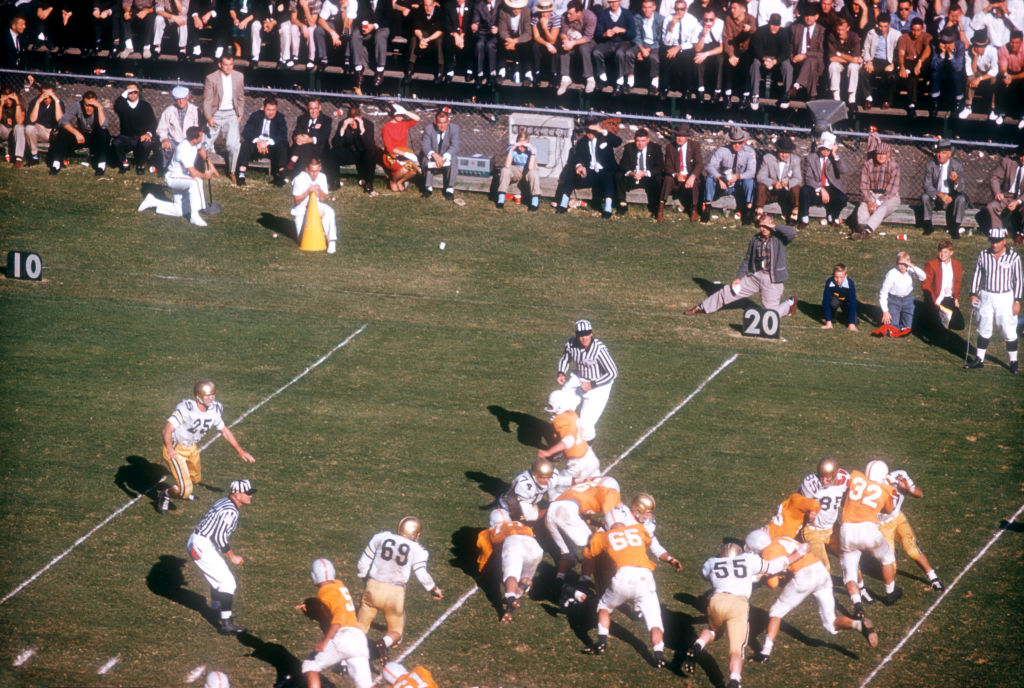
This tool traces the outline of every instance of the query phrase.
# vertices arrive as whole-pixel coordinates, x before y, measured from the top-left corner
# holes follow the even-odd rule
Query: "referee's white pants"
[[[174,200],[170,201],[155,199],[155,209],[156,213],[167,216],[180,217],[184,215],[182,204],[182,192],[187,193],[189,198],[190,212],[192,217],[197,217],[200,210],[206,208],[205,198],[202,181],[187,174],[183,175],[172,173],[166,173],[164,180],[174,193]]]
[[[1013,292],[995,293],[982,290],[980,294],[980,301],[978,311],[978,335],[987,339],[991,337],[994,324],[998,324],[1007,343],[1017,340],[1016,329],[1016,317],[1012,313]]]
[[[572,554],[577,550],[581,550],[586,546],[591,534],[589,526],[584,522],[579,513],[579,506],[574,500],[553,501],[549,506],[545,518],[545,524],[552,538],[562,555]]]
[[[346,667],[349,675],[357,688],[369,688],[374,684],[369,663],[369,653],[366,636],[358,627],[341,627],[322,652],[312,654],[303,661],[301,669],[303,674],[311,672],[319,673],[340,663]]]
[[[543,557],[543,550],[534,538],[527,535],[514,534],[509,536],[503,541],[501,554],[502,570],[502,581],[512,576],[518,580],[532,580],[538,566]]]
[[[227,564],[216,547],[207,537],[193,533],[189,538],[187,546],[189,555],[203,574],[212,589],[218,592],[226,594],[234,594],[237,587],[236,581]]]
[[[608,402],[612,386],[611,383],[594,387],[586,392],[582,392],[579,379],[576,374],[571,374],[562,388],[572,392],[582,399],[582,405],[579,410],[579,423],[582,439],[588,442],[592,441],[596,435],[596,424],[603,412]]]
[[[322,202],[318,202],[318,206],[325,237],[329,242],[337,240],[336,213],[328,204]],[[306,216],[307,206],[295,206],[292,211],[293,216],[296,228],[296,238],[301,241]]]

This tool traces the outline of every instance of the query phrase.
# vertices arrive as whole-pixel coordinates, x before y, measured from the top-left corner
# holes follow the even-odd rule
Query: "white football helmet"
[[[398,681],[403,676],[408,673],[404,666],[396,662],[389,662],[384,667],[382,671],[382,676],[388,685],[392,685]]]
[[[336,573],[332,563],[327,559],[321,558],[316,560],[312,563],[311,570],[311,577],[314,584],[318,585],[335,579]]]
[[[556,415],[576,409],[577,401],[576,395],[573,392],[562,389],[556,389],[549,394],[548,401],[545,411],[551,414]]]
[[[869,461],[865,470],[865,474],[868,479],[874,482],[885,482],[889,472],[889,468],[885,462],[879,459]]]
[[[212,671],[207,674],[204,685],[204,688],[230,688],[230,685],[228,677],[225,673],[218,671]]]
[[[747,549],[752,552],[759,554],[771,543],[771,537],[764,529],[757,529],[750,532],[747,536],[745,542]]]

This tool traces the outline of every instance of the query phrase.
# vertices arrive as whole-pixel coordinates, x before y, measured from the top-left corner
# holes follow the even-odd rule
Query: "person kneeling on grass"
[[[908,252],[902,251],[897,254],[896,266],[888,271],[879,294],[879,304],[882,311],[882,326],[873,332],[874,336],[902,337],[910,334],[915,306],[913,290],[913,277],[922,282],[926,276],[924,271],[912,263]]]
[[[159,199],[152,194],[148,194],[138,208],[140,212],[151,208],[155,209],[157,214],[175,217],[185,216],[187,211],[191,223],[204,228],[207,224],[199,213],[207,208],[203,187],[203,181],[217,175],[215,168],[207,163],[203,172],[199,171],[199,158],[205,159],[205,149],[201,150],[204,136],[202,128],[195,126],[186,130],[186,139],[178,144],[164,178],[167,185],[174,191],[174,200],[170,201]]]
[[[825,322],[821,329],[832,329],[834,319],[839,313],[840,309],[845,309],[849,320],[848,329],[855,332],[858,330],[857,301],[855,286],[853,280],[849,278],[845,264],[839,262],[833,266],[833,275],[825,282],[822,304]]]
[[[336,253],[337,231],[335,211],[325,203],[328,193],[328,183],[326,175],[322,171],[322,165],[319,158],[313,157],[304,171],[297,175],[292,182],[292,196],[295,204],[291,212],[294,218],[296,226],[296,237],[300,242],[304,228],[310,196],[315,193],[319,201],[317,205],[324,234],[327,241],[327,253],[332,254]]]

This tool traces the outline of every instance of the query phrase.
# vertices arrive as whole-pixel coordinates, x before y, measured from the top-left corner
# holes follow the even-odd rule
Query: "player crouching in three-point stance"
[[[599,461],[589,444],[583,437],[579,417],[574,410],[579,402],[575,393],[566,389],[556,389],[550,393],[545,411],[552,415],[551,419],[558,441],[550,447],[538,449],[538,459],[554,460],[561,454],[566,458],[566,468],[555,472],[548,490],[549,498],[555,498],[571,485],[598,476],[600,472]]]
[[[853,471],[850,475],[850,484],[842,512],[842,524],[840,528],[840,559],[845,583],[858,618],[863,618],[863,607],[857,579],[862,551],[869,551],[878,559],[881,565],[886,594],[882,599],[886,605],[892,605],[902,596],[903,590],[895,586],[895,555],[879,529],[879,513],[893,513],[896,488],[886,483],[889,470],[884,461],[875,460],[868,463],[864,473]]]
[[[837,616],[831,583],[831,577],[823,563],[813,551],[809,552],[790,564],[787,570],[792,576],[770,609],[766,638],[761,653],[755,656],[755,660],[763,663],[768,661],[776,638],[781,627],[782,618],[810,595],[814,595],[823,627],[828,633],[835,635],[841,630],[855,630],[863,633],[871,647],[877,647],[878,637],[869,618],[855,620],[841,614]],[[763,528],[750,532],[746,539],[746,548],[768,560],[792,554],[800,546],[796,540],[786,537],[771,537]],[[772,576],[765,581],[772,588],[779,586],[779,576]]]
[[[162,431],[163,457],[170,467],[176,484],[161,491],[157,499],[157,509],[162,515],[168,511],[171,497],[194,500],[193,489],[201,480],[202,474],[198,444],[211,427],[216,428],[244,462],[255,463],[254,457],[240,446],[230,429],[225,425],[222,416],[224,407],[215,399],[216,391],[214,383],[208,380],[201,380],[194,385],[194,398],[181,401],[167,420]]]
[[[744,552],[740,545],[731,540],[723,543],[718,556],[710,558],[702,565],[701,576],[711,584],[713,588],[707,610],[709,628],[702,630],[698,638],[687,651],[683,664],[684,671],[693,674],[704,647],[725,630],[729,637],[729,680],[727,688],[740,688],[744,651],[748,637],[749,600],[754,582],[763,576],[778,574],[809,551],[809,545],[801,542],[792,554],[767,561],[756,553]]]
[[[317,586],[317,601],[326,609],[328,622],[323,637],[316,645],[314,651],[303,661],[301,669],[305,677],[308,688],[321,688],[320,672],[339,663],[343,665],[357,688],[369,688],[374,684],[369,662],[369,653],[365,634],[359,627],[352,598],[348,590],[340,580],[336,579],[335,569],[328,559],[317,559],[312,564],[311,575],[313,583]],[[304,612],[308,609],[305,604],[299,604],[295,608]]]
[[[217,500],[196,527],[187,542],[188,553],[209,583],[211,590],[211,610],[219,615],[219,632],[224,635],[245,633],[246,629],[234,623],[232,616],[233,597],[237,587],[235,579],[221,553],[235,566],[242,566],[244,559],[235,553],[227,542],[237,527],[241,506],[250,504],[255,490],[249,480],[236,480],[231,482],[229,496]]]
[[[400,641],[404,631],[405,615],[404,606],[405,586],[413,572],[426,590],[437,600],[443,599],[442,591],[434,582],[426,568],[428,553],[418,542],[422,528],[420,520],[408,515],[400,521],[397,533],[382,531],[373,536],[357,562],[357,576],[365,580],[365,586],[357,616],[360,627],[365,634],[379,611],[384,613],[387,626],[386,635],[374,645],[383,664],[388,660],[388,649]]]
[[[511,622],[513,613],[520,605],[520,599],[528,592],[538,565],[543,557],[544,552],[534,537],[533,529],[518,521],[504,518],[504,511],[500,509],[493,509],[490,518],[490,528],[480,532],[477,539],[478,556],[477,563],[482,574],[492,554],[500,550],[501,574],[504,590],[503,614],[501,618],[502,623]]]

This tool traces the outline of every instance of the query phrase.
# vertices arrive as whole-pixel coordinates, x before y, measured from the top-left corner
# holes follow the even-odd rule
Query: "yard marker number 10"
[[[6,276],[10,279],[41,280],[42,266],[42,262],[40,256],[36,253],[16,251],[10,251],[7,256],[7,261]]]

